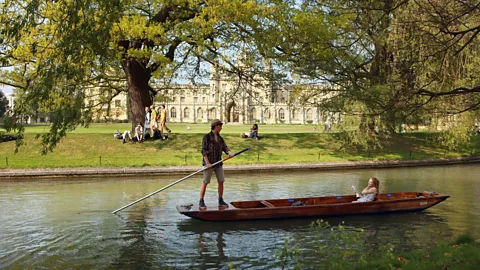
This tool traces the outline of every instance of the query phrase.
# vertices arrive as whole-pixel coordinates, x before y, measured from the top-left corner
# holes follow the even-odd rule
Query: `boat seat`
[[[264,200],[263,200],[259,202],[265,206],[265,207],[270,208],[274,208],[275,206],[269,202],[268,202]]]

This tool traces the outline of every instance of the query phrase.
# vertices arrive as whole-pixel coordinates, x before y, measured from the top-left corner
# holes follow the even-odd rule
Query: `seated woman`
[[[371,179],[370,177],[367,187],[361,192],[360,197],[357,201],[353,201],[354,203],[361,202],[367,202],[374,201],[379,193],[379,187],[380,183],[378,179],[374,177],[372,177]]]
[[[140,123],[135,127],[135,135],[134,137],[138,140],[136,141],[142,142],[143,140],[143,125],[144,124]]]
[[[258,126],[257,124],[253,124],[252,128],[250,129],[249,138],[252,138],[257,140],[259,139],[258,134]]]

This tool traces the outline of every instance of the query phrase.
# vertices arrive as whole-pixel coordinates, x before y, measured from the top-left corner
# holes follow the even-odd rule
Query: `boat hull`
[[[285,199],[245,201],[232,202],[230,207],[210,207],[206,209],[199,209],[198,205],[178,205],[177,210],[182,214],[194,218],[206,221],[230,221],[247,220],[297,218],[331,216],[390,213],[394,212],[421,211],[437,204],[449,198],[448,195],[429,192],[403,192],[401,193],[392,193],[380,194],[377,200],[372,202],[352,203],[356,200],[355,196],[348,195],[343,196],[316,197]]]

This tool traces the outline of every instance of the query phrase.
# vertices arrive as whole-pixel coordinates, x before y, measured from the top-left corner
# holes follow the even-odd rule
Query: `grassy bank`
[[[168,141],[147,141],[142,144],[122,144],[122,140],[113,139],[113,131],[118,130],[122,131],[130,128],[130,124],[94,124],[88,129],[80,128],[71,133],[55,148],[53,153],[43,156],[39,154],[40,145],[35,138],[36,134],[45,130],[44,126],[28,126],[25,135],[25,144],[20,148],[19,153],[14,154],[15,145],[13,141],[0,144],[0,168],[42,168],[65,167],[111,167],[201,165],[200,151],[202,136],[209,131],[209,126],[205,124],[192,124],[189,131],[186,124],[168,124],[174,132]],[[476,137],[470,146],[456,151],[447,152],[429,139],[429,133],[409,133],[396,136],[388,147],[371,151],[363,151],[350,147],[344,148],[338,135],[334,133],[313,132],[313,126],[285,125],[260,126],[261,141],[240,138],[240,133],[248,131],[250,125],[225,125],[222,134],[231,150],[235,152],[250,146],[250,151],[228,161],[232,164],[254,164],[341,161],[421,159],[426,158],[437,158],[467,156],[478,153],[480,144],[480,136]]]
[[[304,248],[303,244],[287,238],[284,245],[276,255],[279,260],[278,266],[296,269],[311,269],[396,269],[477,269],[480,261],[480,243],[467,233],[456,237],[455,241],[433,245],[429,242],[424,244],[423,248],[406,252],[401,251],[391,243],[377,245],[366,242],[366,233],[363,229],[351,230],[346,229],[343,223],[335,227],[322,220],[318,220],[311,225],[311,244],[315,245],[314,252]]]

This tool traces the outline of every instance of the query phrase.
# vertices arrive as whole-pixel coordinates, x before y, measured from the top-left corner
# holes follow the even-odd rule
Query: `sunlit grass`
[[[40,144],[35,138],[36,134],[45,130],[43,125],[27,126],[25,137],[25,144],[21,146],[18,153],[14,155],[15,145],[13,141],[0,144],[0,168],[42,168],[65,167],[123,167],[201,165],[202,159],[200,151],[203,134],[209,132],[210,128],[208,124],[168,124],[173,131],[168,141],[147,141],[142,144],[123,144],[122,140],[114,139],[113,134],[115,130],[123,131],[130,129],[130,124],[94,124],[89,128],[79,128],[62,140],[53,151],[45,156],[40,156]],[[261,141],[240,138],[240,133],[249,131],[249,125],[228,124],[223,127],[222,134],[231,150],[235,152],[248,147],[252,149],[228,161],[229,164],[266,164],[378,160],[391,160],[437,158],[465,156],[478,153],[480,142],[480,136],[476,137],[470,146],[456,151],[447,152],[434,143],[429,141],[424,133],[403,134],[393,138],[390,144],[382,149],[370,150],[359,150],[353,147],[342,147],[342,143],[336,135],[320,132],[313,132],[313,126],[290,125],[272,125],[260,126]],[[187,131],[187,125],[192,129]]]

